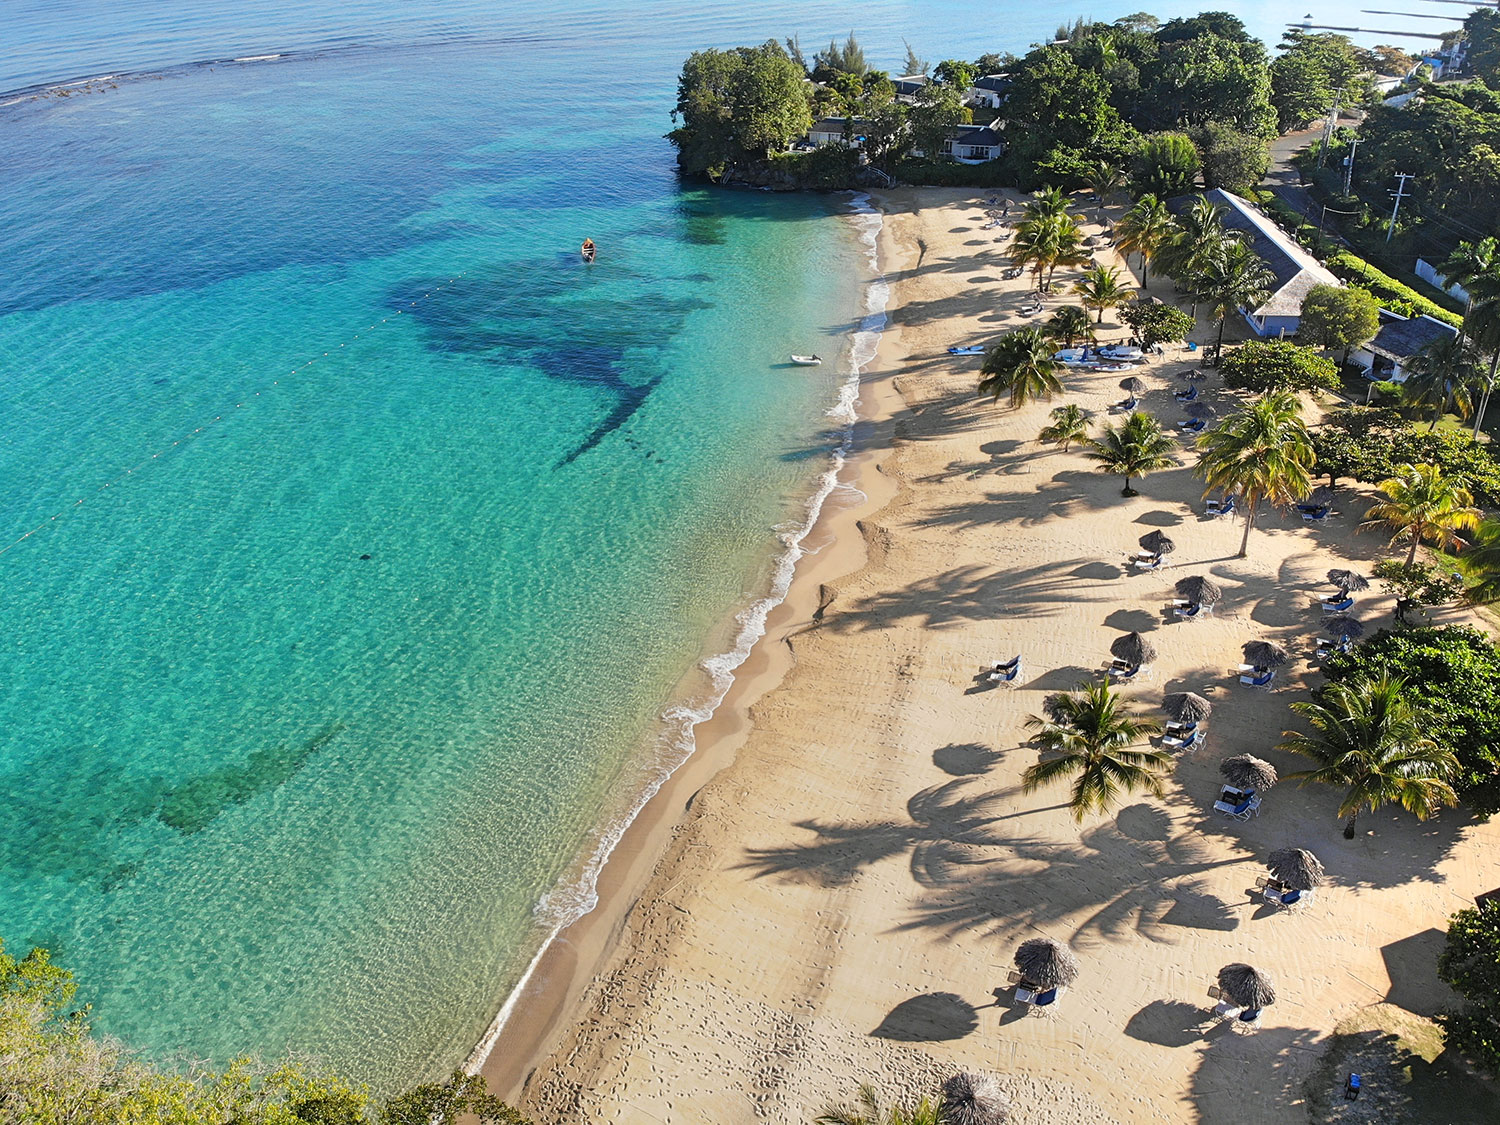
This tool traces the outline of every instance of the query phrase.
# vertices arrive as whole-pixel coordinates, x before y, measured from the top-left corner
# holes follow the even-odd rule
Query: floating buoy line
[[[176,448],[192,441],[252,402],[281,384],[282,379],[273,379],[269,385],[236,402],[233,408],[225,411],[182,435],[45,519],[0,549],[0,555],[4,555],[82,505],[156,462]],[[465,277],[466,273],[459,274],[424,294],[366,329],[366,333],[374,331],[394,318],[417,306],[419,302],[452,287]],[[302,373],[320,358],[326,358],[360,338],[363,333],[355,333],[352,337],[290,369],[289,377]]]

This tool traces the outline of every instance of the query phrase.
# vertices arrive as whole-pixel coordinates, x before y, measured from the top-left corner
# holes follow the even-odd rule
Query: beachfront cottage
[[[855,148],[861,148],[865,138],[864,132],[867,125],[866,119],[833,117],[819,120],[810,129],[807,142],[812,148],[819,148],[833,144],[847,144]]]
[[[979,77],[965,93],[965,102],[973,108],[998,109],[1005,101],[1011,86],[1011,78],[1005,74],[994,74]]]
[[[944,152],[960,163],[971,164],[980,163],[998,158],[1004,151],[1004,140],[993,126],[967,127],[957,131],[956,135],[944,143]]]
[[[1452,326],[1426,315],[1405,318],[1382,308],[1380,312],[1381,329],[1370,343],[1350,353],[1350,363],[1363,367],[1367,378],[1400,383],[1407,378],[1406,367],[1412,359],[1437,342],[1455,337],[1458,331]]]
[[[1210,189],[1201,194],[1221,209],[1223,225],[1229,230],[1242,232],[1250,246],[1275,277],[1269,297],[1257,308],[1240,310],[1251,330],[1261,338],[1291,337],[1298,328],[1303,299],[1315,285],[1339,286],[1341,282],[1314,257],[1253,204],[1235,194],[1219,189]],[[1185,210],[1197,196],[1185,195],[1169,200],[1167,206],[1176,214]]]

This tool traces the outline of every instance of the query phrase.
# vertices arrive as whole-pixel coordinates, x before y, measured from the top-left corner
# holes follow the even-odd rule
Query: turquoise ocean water
[[[854,361],[869,349],[882,287],[870,285],[869,220],[838,221],[852,201],[683,189],[663,140],[678,64],[689,49],[799,33],[809,45],[857,24],[878,63],[895,68],[906,36],[929,57],[1021,48],[1076,12],[1117,16],[1106,6],[1016,12],[991,34],[993,5],[923,3],[723,5],[657,0],[636,4],[348,4],[21,1],[7,5],[0,96],[0,446],[0,934],[14,948],[44,943],[75,971],[102,1028],[150,1051],[319,1051],[383,1088],[442,1071],[466,1056],[551,928],[590,906],[593,868],[646,789],[682,757],[789,571],[789,551],[837,461]],[[791,350],[816,350],[833,361],[813,370],[784,364]],[[576,259],[585,233],[602,246],[592,269]],[[1287,13],[1258,11],[1262,35]]]

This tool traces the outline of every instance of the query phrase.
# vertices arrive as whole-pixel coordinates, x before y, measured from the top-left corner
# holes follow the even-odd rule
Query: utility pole
[[[1324,166],[1329,147],[1331,143],[1338,119],[1342,87],[1338,87],[1333,94],[1333,99],[1325,129],[1322,146],[1319,154],[1318,167]]]
[[[1348,197],[1350,193],[1355,156],[1360,139],[1357,135],[1351,139],[1350,153],[1345,157],[1344,197]]]
[[[1394,202],[1392,214],[1389,224],[1386,242],[1390,241],[1394,231],[1394,226],[1399,210],[1400,202],[1405,196],[1405,189],[1407,181],[1413,178],[1415,174],[1397,173],[1399,182],[1397,191],[1390,193],[1394,198]]]

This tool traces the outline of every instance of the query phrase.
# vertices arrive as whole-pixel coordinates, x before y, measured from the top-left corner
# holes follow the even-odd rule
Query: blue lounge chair
[[[1327,507],[1327,505],[1321,504],[1312,504],[1302,503],[1296,505],[1298,511],[1305,513],[1310,513],[1319,511]]]
[[[1138,400],[1133,396],[1118,403],[1111,404],[1111,410],[1128,411],[1126,412],[1135,410],[1138,404]]]
[[[1191,353],[1196,352],[1198,348],[1198,344],[1189,340],[1186,344],[1186,350]]]
[[[1228,496],[1220,508],[1218,514],[1223,515],[1233,514],[1236,510],[1236,498],[1233,496]]]
[[[988,675],[989,682],[996,683],[1010,683],[1016,681],[1022,670],[1021,658],[1019,654],[1008,663],[996,663]]]
[[[1132,679],[1142,671],[1143,665],[1123,665],[1117,660],[1112,667],[1110,674],[1117,680],[1122,681]]]
[[[1195,603],[1184,607],[1174,607],[1173,614],[1186,619],[1192,619],[1196,617],[1201,613],[1203,607],[1200,603]]]
[[[1177,401],[1184,403],[1192,402],[1198,397],[1199,389],[1196,385],[1190,387],[1185,391],[1174,392],[1174,396]]]
[[[1322,522],[1326,520],[1330,514],[1330,510],[1327,506],[1323,506],[1313,511],[1306,511],[1302,512],[1302,518],[1308,522]]]
[[[1177,749],[1190,750],[1197,748],[1204,739],[1204,732],[1196,729],[1188,733],[1176,735],[1168,734],[1163,736],[1161,740],[1163,745]]]
[[[1354,599],[1350,596],[1346,594],[1342,600],[1335,602],[1325,600],[1319,603],[1324,613],[1341,613],[1351,608],[1354,604]]]
[[[1291,906],[1301,902],[1304,893],[1300,890],[1290,890],[1280,896],[1279,901],[1282,906]]]
[[[1191,722],[1169,721],[1165,725],[1166,732],[1177,737],[1185,737],[1193,733],[1198,727],[1198,722]]]
[[[1178,428],[1182,431],[1192,433],[1202,432],[1206,425],[1205,419],[1190,419],[1179,423]]]
[[[1275,675],[1275,669],[1268,669],[1262,672],[1254,674],[1245,674],[1240,676],[1240,682],[1249,686],[1260,688],[1269,686],[1274,679]]]

